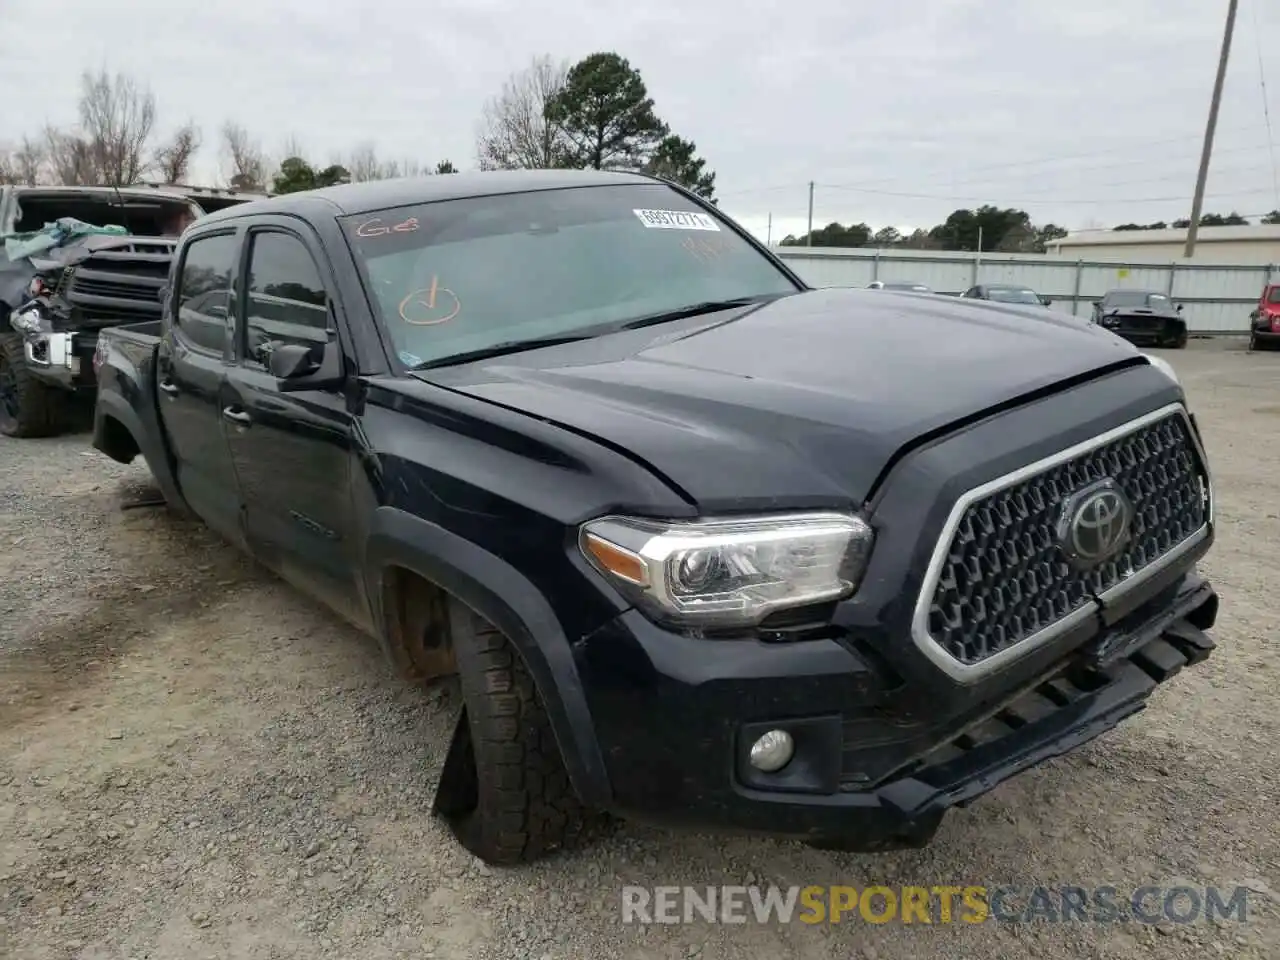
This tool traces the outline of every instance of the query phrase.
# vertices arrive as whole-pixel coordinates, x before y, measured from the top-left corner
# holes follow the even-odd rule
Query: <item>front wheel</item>
[[[450,602],[450,628],[463,698],[463,710],[437,794],[435,809],[447,819],[457,839],[465,848],[488,864],[507,865],[533,861],[578,842],[589,819],[571,784],[544,705],[532,679],[514,646],[499,630],[457,600]]]
[[[0,339],[0,434],[12,437],[43,437],[56,435],[65,429],[67,410],[66,397],[35,379],[27,367],[22,338],[16,335],[2,335]]]

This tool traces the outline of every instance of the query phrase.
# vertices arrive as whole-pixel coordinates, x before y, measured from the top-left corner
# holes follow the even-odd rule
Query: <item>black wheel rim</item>
[[[0,358],[0,422],[11,424],[17,420],[19,413],[19,406],[18,389],[16,372],[6,358]]]

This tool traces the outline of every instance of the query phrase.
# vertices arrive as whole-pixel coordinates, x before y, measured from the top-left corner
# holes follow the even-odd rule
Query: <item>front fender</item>
[[[607,774],[571,645],[548,602],[531,582],[507,562],[438,525],[391,506],[380,506],[374,511],[366,547],[366,588],[375,605],[376,623],[385,623],[385,612],[380,609],[386,572],[391,566],[407,569],[442,588],[499,628],[517,648],[539,691],[572,784],[585,805],[606,808],[611,794]],[[384,643],[388,642],[386,629],[378,631]]]

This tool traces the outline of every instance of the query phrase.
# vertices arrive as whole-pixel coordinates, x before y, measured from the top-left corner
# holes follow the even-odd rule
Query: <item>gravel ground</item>
[[[1280,566],[1278,356],[1248,355],[1237,347],[1198,343],[1168,356],[1183,373],[1216,467],[1221,537],[1204,568],[1220,584],[1223,606],[1216,656],[1159,691],[1148,711],[1073,755],[1045,764],[951,816],[927,850],[874,857],[821,852],[791,843],[681,835],[625,824],[580,853],[515,870],[486,869],[459,848],[427,811],[457,706],[454,693],[417,691],[394,678],[373,645],[204,531],[155,509],[120,509],[145,483],[145,472],[112,464],[88,449],[85,435],[0,445],[0,957],[105,959],[222,957],[657,958],[1015,958],[1280,956],[1280,781],[1274,761],[1280,723],[1273,583]],[[837,925],[622,925],[621,884],[1017,884],[1249,886],[1249,923],[874,926],[858,920]]]

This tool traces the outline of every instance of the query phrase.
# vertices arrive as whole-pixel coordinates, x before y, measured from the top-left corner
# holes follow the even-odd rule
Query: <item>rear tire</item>
[[[555,851],[579,844],[589,818],[569,780],[546,710],[532,679],[513,645],[499,630],[457,600],[450,602],[450,631],[456,656],[464,706],[436,800],[436,811],[447,819],[457,839],[467,850],[489,864],[506,865],[535,861]]]
[[[0,434],[17,438],[48,437],[64,432],[67,420],[67,397],[33,377],[27,365],[21,336],[3,334],[0,338]]]

